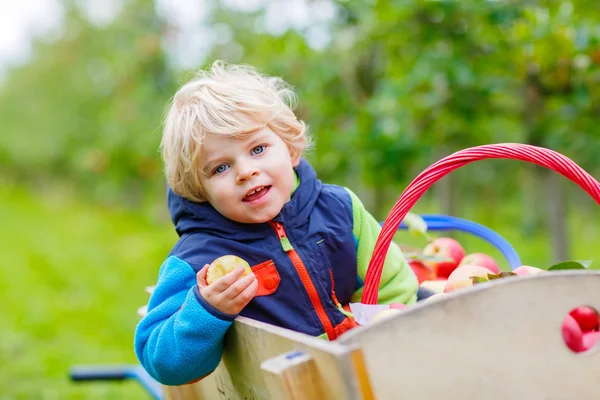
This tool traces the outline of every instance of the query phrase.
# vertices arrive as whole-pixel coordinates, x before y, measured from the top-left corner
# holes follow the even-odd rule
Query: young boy
[[[160,270],[157,284],[149,302],[147,314],[136,327],[135,348],[138,359],[151,376],[165,385],[180,385],[200,379],[216,369],[222,355],[224,335],[238,314],[311,335],[333,340],[356,324],[348,312],[348,302],[360,302],[367,266],[380,230],[378,222],[367,212],[359,199],[347,188],[321,183],[314,170],[302,156],[310,144],[305,125],[292,112],[293,91],[281,79],[262,75],[252,68],[216,62],[178,90],[167,114],[161,146],[169,185],[168,205],[179,239]],[[379,303],[415,303],[418,286],[417,280],[398,247],[392,244],[388,252],[379,289]],[[245,268],[241,267],[208,285],[206,281],[207,265],[222,255],[236,255],[250,263],[253,273],[242,276]]]

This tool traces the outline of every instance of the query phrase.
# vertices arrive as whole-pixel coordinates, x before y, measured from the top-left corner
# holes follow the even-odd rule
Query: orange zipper
[[[332,283],[332,298],[336,306],[337,307],[340,303],[337,298],[335,294],[335,288],[334,290],[335,284],[333,273],[331,269],[329,269],[330,276]]]
[[[283,249],[285,250],[293,264],[308,294],[312,304],[327,334],[329,340],[333,340],[336,337],[334,328],[331,321],[326,313],[313,282],[303,262],[296,251],[290,244],[282,224],[275,222],[269,222],[277,234],[282,244]]]
[[[331,276],[332,288],[332,301],[333,299],[335,305],[341,313],[345,315],[347,318],[351,318],[353,319],[354,317],[352,313],[344,309],[342,305],[337,298],[336,294],[335,293],[335,283],[333,273],[331,269],[332,268],[329,268],[330,278]]]

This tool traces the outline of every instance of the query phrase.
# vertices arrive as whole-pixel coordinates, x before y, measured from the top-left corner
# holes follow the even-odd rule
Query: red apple
[[[436,256],[450,259],[447,261],[428,261],[424,263],[429,266],[435,271],[437,277],[444,279],[448,277],[456,268],[465,255],[465,251],[460,243],[454,239],[441,237],[434,240],[425,247],[423,253],[428,256]]]
[[[418,261],[409,261],[409,265],[417,277],[419,283],[424,282],[422,281],[432,280],[436,279],[435,271],[431,268]]]
[[[490,270],[495,274],[499,274],[500,272],[498,265],[494,259],[488,255],[483,253],[473,253],[467,255],[460,261],[459,265],[476,265],[481,266]]]
[[[600,337],[600,332],[598,331],[592,331],[588,332],[584,332],[583,335],[583,350],[586,351],[591,349],[597,344]]]
[[[534,275],[539,273],[544,272],[544,270],[534,267],[525,265],[521,265],[513,270],[512,272],[519,276],[521,276]]]
[[[455,269],[450,275],[447,280],[446,284],[444,288],[444,293],[452,292],[459,289],[466,288],[473,286],[473,282],[472,278],[475,277],[487,278],[488,274],[494,274],[486,268],[480,266],[470,265],[464,265]]]
[[[563,338],[568,348],[575,352],[580,352],[584,350],[583,335],[582,331],[577,322],[571,315],[566,315],[561,328]]]
[[[583,332],[596,330],[599,326],[600,322],[598,314],[592,307],[586,306],[581,306],[583,307],[578,307],[571,311],[570,314],[577,322]]]

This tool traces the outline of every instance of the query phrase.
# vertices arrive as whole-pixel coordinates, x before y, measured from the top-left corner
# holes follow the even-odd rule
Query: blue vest
[[[245,224],[234,222],[221,215],[208,203],[194,203],[168,190],[168,205],[179,239],[170,254],[188,262],[196,272],[220,256],[230,254],[239,256],[249,262],[259,281],[259,287],[254,298],[242,311],[241,315],[318,337],[326,332],[329,339],[334,339],[353,323],[339,310],[338,304],[346,305],[357,288],[357,267],[356,242],[353,233],[353,215],[350,194],[342,187],[323,183],[317,179],[315,171],[306,160],[302,159],[296,170],[300,179],[300,185],[294,192],[290,200],[273,220],[263,224]]]

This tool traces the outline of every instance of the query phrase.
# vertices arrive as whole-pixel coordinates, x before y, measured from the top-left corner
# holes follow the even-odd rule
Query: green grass
[[[68,379],[68,368],[77,364],[137,363],[132,347],[133,333],[137,320],[136,310],[148,300],[143,287],[154,282],[159,266],[173,243],[176,235],[166,223],[154,224],[142,216],[108,210],[78,202],[73,198],[44,197],[20,190],[0,188],[0,250],[3,255],[0,267],[0,297],[2,301],[0,319],[0,399],[147,399],[145,392],[134,383],[113,383],[73,384]]]
[[[148,300],[142,288],[154,283],[158,269],[177,237],[166,216],[149,218],[147,213],[106,209],[60,193],[44,194],[0,186],[0,250],[3,257],[0,266],[0,366],[0,399],[147,399],[145,392],[135,383],[71,383],[68,378],[69,367],[80,364],[137,363],[133,350],[133,334],[138,318],[135,310]],[[545,235],[529,236],[522,234],[520,205],[513,201],[491,214],[485,205],[466,207],[463,217],[480,222],[496,230],[514,245],[525,264],[548,267],[550,253]],[[574,259],[591,259],[593,246],[600,240],[600,230],[593,222],[599,219],[591,212],[576,211],[569,217]],[[504,270],[508,267],[498,252],[483,240],[459,233],[458,238],[469,252],[484,251],[502,261]],[[425,244],[402,231],[396,237],[402,241],[420,246]],[[433,206],[419,202],[413,212],[437,212]]]

